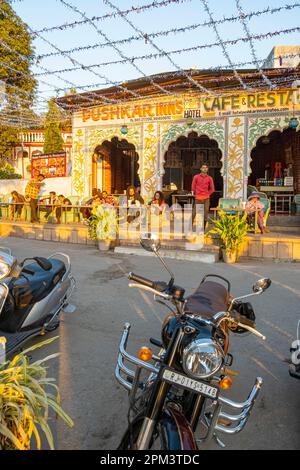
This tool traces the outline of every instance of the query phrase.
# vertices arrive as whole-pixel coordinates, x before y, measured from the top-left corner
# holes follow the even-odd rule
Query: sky
[[[200,26],[191,31],[182,32],[156,37],[152,42],[141,39],[117,46],[118,52],[111,45],[78,52],[67,52],[68,56],[60,54],[40,59],[39,63],[31,67],[34,74],[46,73],[42,76],[36,75],[39,80],[39,90],[40,108],[44,107],[45,101],[52,96],[63,95],[65,91],[73,87],[93,86],[97,89],[106,87],[113,83],[119,83],[141,77],[181,69],[223,67],[243,62],[253,61],[254,55],[260,60],[264,60],[275,45],[300,45],[299,33],[281,34],[277,36],[253,41],[253,51],[249,42],[226,46],[227,58],[221,47],[215,31],[211,26]],[[238,15],[237,1],[245,13],[296,4],[299,6],[290,10],[283,10],[274,14],[268,13],[245,20],[248,31],[252,36],[292,28],[299,27],[300,13],[300,3],[295,0],[203,0],[182,0],[180,2],[138,13],[132,12],[125,17],[132,23],[127,23],[122,16],[93,21],[93,25],[89,23],[41,33],[33,40],[37,56],[52,53],[58,50],[67,51],[74,48],[118,40],[139,34],[137,29],[145,34],[209,22],[209,15],[202,3],[207,5],[214,20]],[[33,31],[39,31],[46,27],[51,27],[81,21],[84,15],[89,19],[116,11],[113,6],[108,5],[106,0],[11,0],[10,2],[15,11],[29,26]],[[247,35],[240,20],[227,22],[216,27],[222,41],[238,39]],[[133,57],[151,54],[161,51],[173,51],[200,45],[204,46],[211,43],[218,43],[213,47],[203,47],[196,51],[172,54],[170,60],[166,57],[155,58],[144,60],[139,59],[134,61],[135,66],[128,60]],[[116,7],[123,10],[163,0],[108,0]],[[81,66],[93,66],[90,71],[80,69],[64,72],[62,70]],[[122,64],[98,65],[106,62],[117,61],[121,59],[128,61]],[[71,7],[80,9],[74,12]],[[52,70],[58,72],[51,75]]]

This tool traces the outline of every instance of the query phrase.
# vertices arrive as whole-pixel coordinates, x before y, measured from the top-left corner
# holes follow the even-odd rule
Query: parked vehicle
[[[61,312],[73,312],[76,308],[68,302],[75,285],[75,280],[71,272],[71,266],[69,256],[63,253],[56,253],[47,258],[40,257],[26,258],[19,264],[10,251],[0,248],[0,333],[1,343],[5,345],[6,357],[15,352],[32,337],[45,334],[59,327],[59,317]]]
[[[292,356],[291,355],[292,363],[290,366],[289,371],[290,376],[294,378],[300,379],[300,320],[298,321],[297,330],[297,339],[293,342],[290,352],[291,350]]]
[[[253,293],[240,297],[233,298],[230,293],[231,289],[229,281],[221,276],[211,275],[205,276],[194,293],[185,299],[185,289],[175,284],[173,275],[159,254],[159,239],[147,233],[140,242],[146,250],[156,253],[172,277],[168,283],[150,280],[132,273],[128,275],[129,280],[135,281],[128,286],[141,289],[153,294],[155,299],[167,306],[171,311],[163,323],[161,340],[151,338],[150,342],[159,348],[158,354],[154,354],[150,348],[142,347],[137,358],[127,352],[127,344],[131,325],[126,323],[121,338],[115,375],[118,382],[129,391],[129,425],[119,445],[119,449],[136,449],[195,450],[202,443],[214,438],[219,445],[225,447],[224,443],[220,440],[219,433],[236,434],[245,427],[263,382],[258,376],[247,399],[240,403],[231,400],[221,395],[220,390],[230,388],[234,372],[229,369],[233,361],[229,346],[229,331],[239,334],[250,332],[262,339],[266,338],[255,329],[255,315],[250,303],[243,302],[245,298],[263,293],[271,284],[271,279],[259,279],[253,287]],[[235,410],[236,414],[224,410],[224,407]],[[135,367],[134,371],[128,364]]]

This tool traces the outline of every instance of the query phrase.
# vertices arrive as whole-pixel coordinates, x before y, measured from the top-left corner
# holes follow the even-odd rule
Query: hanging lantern
[[[262,144],[266,145],[270,143],[270,138],[268,136],[264,136],[261,141],[262,143]]]
[[[125,125],[123,125],[120,130],[121,134],[124,135],[128,134],[128,127]]]
[[[296,117],[292,117],[289,121],[288,126],[290,129],[296,129],[298,126],[299,122],[297,118]]]

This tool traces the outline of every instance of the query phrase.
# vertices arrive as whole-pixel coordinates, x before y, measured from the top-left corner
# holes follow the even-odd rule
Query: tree
[[[34,50],[32,46],[32,41],[27,26],[16,14],[6,0],[0,0],[0,74],[1,84],[4,91],[1,95],[0,110],[0,165],[5,163],[11,156],[12,148],[18,141],[18,134],[22,126],[22,121],[28,123],[28,115],[33,104],[37,82],[30,73],[30,68],[34,59]]]
[[[59,108],[53,100],[48,101],[48,111],[45,118],[45,132],[44,153],[47,154],[55,153],[59,153],[64,151],[64,141],[62,137],[61,129],[61,125],[62,117],[61,112]]]

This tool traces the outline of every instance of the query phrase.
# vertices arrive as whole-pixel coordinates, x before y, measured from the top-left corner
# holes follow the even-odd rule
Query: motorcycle
[[[47,258],[41,257],[25,258],[20,264],[9,249],[0,248],[0,336],[2,348],[2,363],[5,358],[20,349],[27,341],[36,336],[45,334],[56,329],[59,325],[59,317],[61,312],[71,313],[75,311],[75,307],[69,303],[69,299],[74,289],[76,283],[71,271],[70,257],[63,253],[56,253]]]
[[[294,341],[290,350],[292,354],[291,358],[292,362],[289,369],[289,373],[291,377],[295,378],[300,379],[300,319],[299,319],[297,327],[297,340]]]
[[[231,287],[229,280],[217,275],[206,275],[194,293],[185,298],[185,289],[175,284],[174,276],[159,253],[160,243],[158,238],[150,234],[145,234],[140,243],[144,249],[155,253],[171,276],[169,283],[154,281],[132,273],[127,274],[130,281],[135,281],[128,286],[150,292],[158,302],[168,307],[171,311],[164,320],[161,340],[150,338],[150,343],[160,349],[156,355],[149,347],[139,349],[138,358],[126,351],[131,325],[126,322],[120,343],[115,374],[116,379],[129,393],[128,426],[117,449],[122,450],[128,449],[145,450],[151,449],[174,450],[197,450],[199,445],[214,439],[221,447],[225,447],[218,433],[233,434],[238,433],[245,427],[263,383],[262,378],[258,377],[247,399],[243,402],[235,402],[221,395],[221,390],[229,389],[232,384],[232,376],[239,375],[230,369],[234,358],[229,351],[229,333],[242,334],[249,332],[265,340],[263,335],[255,329],[255,315],[251,304],[243,301],[248,297],[261,294],[272,284],[270,279],[259,279],[253,287],[253,293],[244,296],[233,298],[230,293]],[[235,410],[236,414],[226,411],[227,408]],[[136,368],[129,367],[128,363]]]

